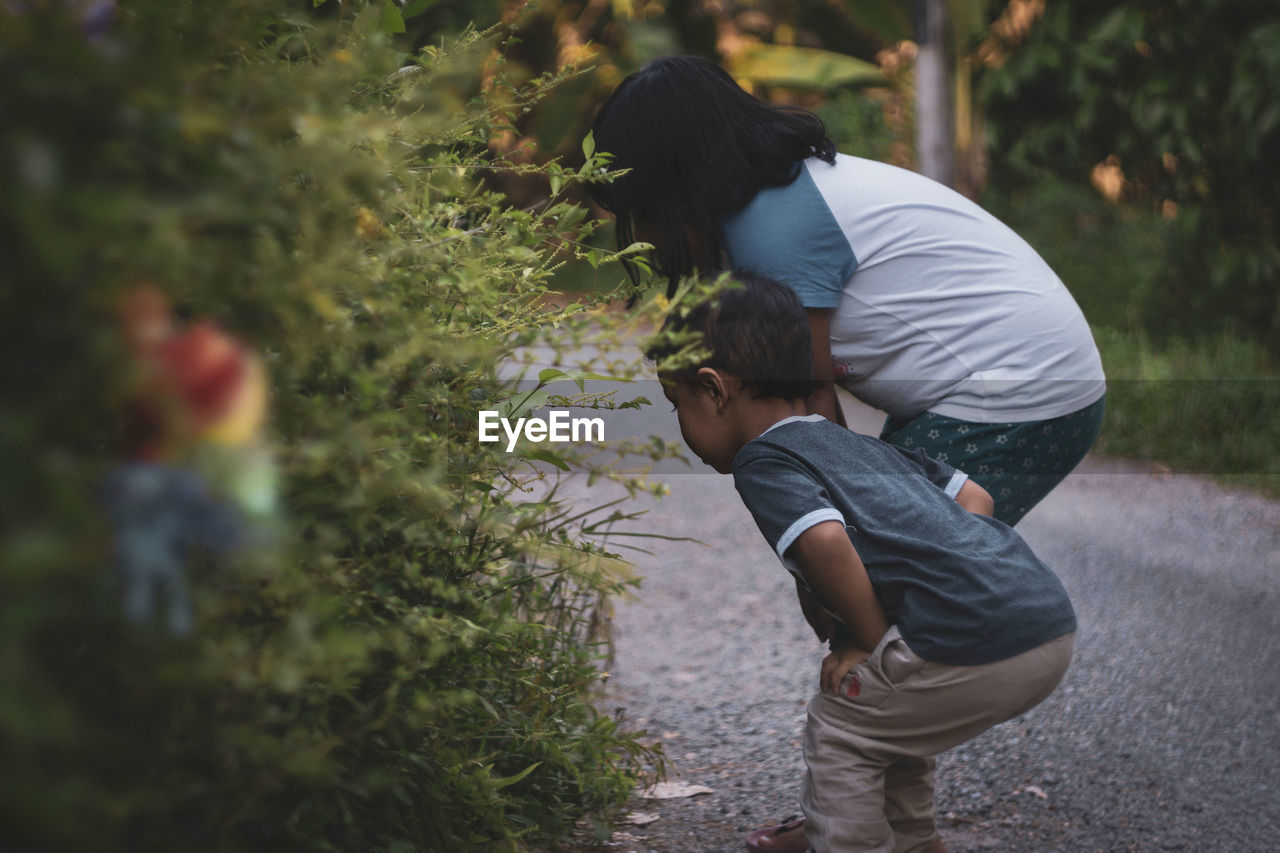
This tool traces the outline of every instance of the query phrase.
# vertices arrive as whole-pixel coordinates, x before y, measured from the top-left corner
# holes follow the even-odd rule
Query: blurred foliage
[[[1039,181],[1006,189],[990,187],[982,200],[985,207],[1029,241],[1065,283],[1091,323],[1124,332],[1139,332],[1142,327],[1144,306],[1157,288],[1172,230],[1170,221],[1135,207],[1110,204],[1089,186],[1047,176]]]
[[[1063,278],[1091,322],[1108,378],[1107,410],[1097,450],[1106,454],[1158,463],[1184,471],[1213,475],[1229,483],[1280,496],[1280,423],[1274,414],[1280,406],[1280,372],[1275,358],[1255,337],[1238,335],[1154,336],[1144,329],[1144,308],[1167,268],[1169,243],[1177,237],[1176,222],[1132,206],[1110,204],[1091,188],[1049,177],[1006,193],[990,189],[983,203],[1026,238]]]
[[[581,170],[524,164],[489,147],[564,74],[509,80],[501,51],[509,33],[465,33],[417,54],[405,52],[386,4],[318,10],[287,2],[136,0],[120,6],[109,26],[88,28],[75,3],[0,5],[0,184],[1,318],[0,486],[0,818],[10,850],[515,850],[565,837],[577,818],[621,805],[651,753],[590,705],[610,598],[633,582],[624,563],[599,543],[622,515],[608,506],[570,514],[535,459],[568,468],[573,453],[523,443],[514,455],[475,440],[478,408],[525,414],[551,377],[523,382],[512,357],[525,345],[572,346],[603,319],[578,304],[555,310],[544,303],[545,282],[561,259],[574,256],[595,224],[563,194],[601,165],[589,154]],[[126,453],[119,423],[130,380],[117,310],[121,295],[144,283],[165,292],[181,317],[213,321],[259,352],[271,384],[270,441],[280,470],[280,516],[272,539],[229,559],[191,553],[188,572],[197,621],[187,637],[124,619],[100,492],[104,476]],[[535,173],[557,191],[519,207],[495,190],[494,175]]]
[[[1280,149],[1280,14],[1270,0],[1089,0],[1075,3],[1050,3],[1027,39],[1000,67],[985,74],[982,87],[992,140],[994,174],[1002,188],[1037,180],[1047,171],[1081,182],[1095,168],[1111,175],[1111,194],[1171,218],[1173,232],[1157,283],[1141,304],[1143,326],[1153,335],[1249,333],[1274,352],[1280,351],[1280,176],[1273,153]]]
[[[537,4],[507,3],[502,14],[508,19],[519,9],[519,22],[513,22],[520,41],[508,54],[509,66],[528,76],[555,71],[571,63],[590,67],[590,73],[554,94],[549,100],[516,121],[518,135],[509,142],[514,147],[535,143],[542,156],[572,155],[600,105],[621,79],[655,57],[671,53],[697,54],[718,60],[742,83],[770,100],[818,104],[829,93],[897,84],[886,77],[875,58],[878,52],[895,44],[911,26],[906,0],[854,0],[838,4],[807,0],[779,4],[756,2],[722,3],[709,0],[590,0],[584,3],[546,0]]]
[[[1280,380],[1257,341],[1230,335],[1166,340],[1157,345],[1145,333],[1095,329],[1108,377],[1107,415],[1098,450],[1115,456],[1161,463],[1185,472],[1203,473],[1225,479],[1231,485],[1259,490],[1280,497],[1280,422],[1274,415],[1280,408]]]
[[[912,161],[909,147],[904,141],[903,126],[910,120],[901,100],[889,91],[878,97],[876,93],[856,93],[845,90],[836,93],[814,111],[822,118],[829,135],[840,152],[906,166]]]
[[[909,77],[900,60],[887,72],[878,55],[910,29],[909,3],[899,0],[860,0],[838,4],[807,0],[779,4],[758,2],[721,3],[708,0],[589,0],[585,3],[545,0],[537,4],[507,3],[500,14],[511,19],[518,41],[506,54],[512,79],[531,78],[575,64],[585,69],[533,109],[515,118],[510,132],[494,141],[499,150],[524,162],[541,162],[558,157],[577,163],[577,144],[588,131],[598,108],[624,77],[657,56],[675,53],[699,54],[720,61],[744,86],[767,100],[821,109],[842,151],[886,158],[905,165],[914,160],[910,140]],[[568,291],[605,291],[619,284],[619,269],[571,263],[556,275],[556,287]],[[500,186],[514,199],[534,199],[542,191],[538,176],[507,177]],[[593,241],[598,247],[613,245],[608,225]],[[417,41],[431,36],[408,21],[409,32]],[[572,196],[582,204],[590,203],[584,194]],[[443,0],[431,10],[447,8],[450,0]]]

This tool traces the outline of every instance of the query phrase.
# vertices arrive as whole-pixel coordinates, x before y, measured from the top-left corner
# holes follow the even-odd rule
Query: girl
[[[1105,386],[1100,358],[1085,319],[1061,281],[1030,246],[1002,223],[963,196],[914,172],[837,153],[819,118],[804,109],[767,105],[746,92],[717,64],[699,57],[679,56],[656,59],[625,79],[600,110],[593,128],[597,148],[614,154],[613,169],[629,171],[608,184],[592,185],[596,201],[615,215],[619,248],[639,239],[654,244],[653,264],[673,289],[684,275],[726,266],[776,279],[796,290],[809,315],[819,389],[808,401],[809,410],[844,424],[833,384],[888,414],[880,438],[928,454],[963,470],[994,496],[996,517],[1012,526],[1072,470],[1093,443],[1101,424]]]

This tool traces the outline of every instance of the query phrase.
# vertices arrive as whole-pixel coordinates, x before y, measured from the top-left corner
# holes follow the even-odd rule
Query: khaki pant
[[[980,666],[951,666],[927,662],[914,654],[893,626],[868,659],[845,676],[839,697],[818,693],[809,704],[803,751],[807,766],[801,800],[806,835],[813,851],[824,853],[907,853],[925,850],[935,834],[933,791],[934,756],[1024,712],[1044,700],[1063,678],[1073,653],[1074,635],[1067,635],[1009,659]]]

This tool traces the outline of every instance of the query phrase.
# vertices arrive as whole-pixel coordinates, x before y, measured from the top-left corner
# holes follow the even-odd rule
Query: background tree
[[[991,130],[995,175],[1002,188],[1021,187],[1050,173],[1083,182],[1092,172],[1114,198],[1142,206],[1170,220],[1175,232],[1157,282],[1142,305],[1144,325],[1153,332],[1201,335],[1231,330],[1259,338],[1274,352],[1280,351],[1280,180],[1273,152],[1280,149],[1280,20],[1274,3],[1257,0],[1131,0],[1120,2],[1048,3],[1042,20],[999,68],[985,74],[982,88]]]

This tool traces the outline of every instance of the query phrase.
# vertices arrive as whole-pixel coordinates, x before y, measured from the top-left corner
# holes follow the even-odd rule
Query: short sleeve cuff
[[[945,488],[945,492],[950,498],[955,499],[958,495],[965,482],[969,480],[969,477],[964,471],[956,470],[947,484]]]
[[[824,521],[833,520],[844,524],[844,518],[839,511],[831,507],[826,507],[808,513],[791,524],[779,539],[776,546],[776,552],[781,559],[785,553],[798,537],[811,527]]]
[[[808,287],[795,287],[804,308],[827,309],[838,308],[844,292],[838,290],[833,291],[810,286]]]

